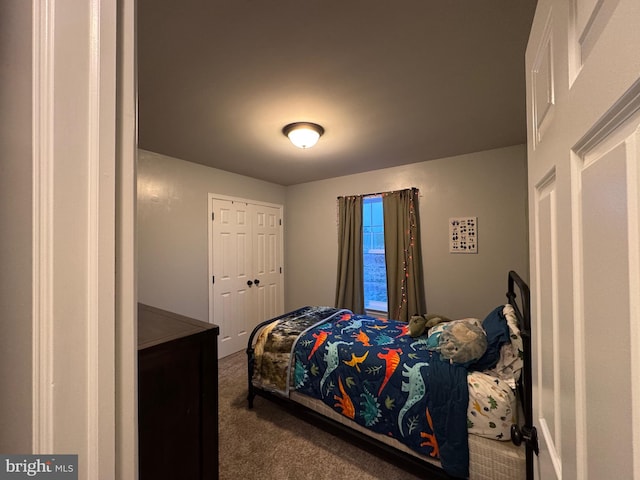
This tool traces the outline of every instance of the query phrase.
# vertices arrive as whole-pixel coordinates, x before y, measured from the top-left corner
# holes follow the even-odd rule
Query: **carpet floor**
[[[259,396],[255,398],[253,410],[247,408],[247,365],[245,352],[239,352],[219,360],[219,436],[220,480],[289,479],[348,479],[413,480],[436,477],[420,477],[379,458],[375,454],[310,423],[289,412],[286,407]]]

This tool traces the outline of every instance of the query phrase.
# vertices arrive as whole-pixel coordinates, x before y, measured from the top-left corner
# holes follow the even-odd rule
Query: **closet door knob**
[[[248,279],[247,284],[250,288],[253,284],[254,283],[250,280],[249,281]]]
[[[254,282],[256,286],[259,285],[260,282],[259,279],[254,279]]]

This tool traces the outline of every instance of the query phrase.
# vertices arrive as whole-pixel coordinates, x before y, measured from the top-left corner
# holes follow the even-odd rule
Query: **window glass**
[[[363,249],[364,287],[365,309],[378,311],[387,312],[387,288],[384,243],[384,227],[382,197],[378,196],[372,196],[363,198]]]

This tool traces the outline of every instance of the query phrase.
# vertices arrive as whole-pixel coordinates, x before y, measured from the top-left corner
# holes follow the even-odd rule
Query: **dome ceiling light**
[[[307,122],[297,122],[286,125],[282,130],[283,134],[289,138],[289,139],[296,147],[304,149],[309,148],[315,145],[320,137],[324,132],[324,128],[318,124]]]

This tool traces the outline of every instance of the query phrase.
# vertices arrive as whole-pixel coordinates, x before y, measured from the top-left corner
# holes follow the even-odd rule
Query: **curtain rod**
[[[340,196],[336,197],[339,199],[341,198],[352,197],[370,197],[391,194],[408,190],[411,190],[416,192],[419,193],[419,189],[416,187],[411,187],[409,188],[402,189],[391,191],[381,192],[375,193],[371,193],[355,195],[348,195]]]

